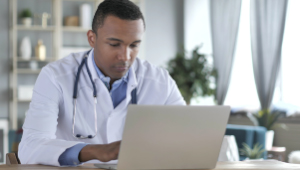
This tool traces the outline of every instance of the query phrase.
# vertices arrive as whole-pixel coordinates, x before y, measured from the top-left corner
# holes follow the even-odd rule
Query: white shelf
[[[50,26],[44,27],[37,25],[29,26],[29,27],[21,25],[18,25],[17,28],[18,30],[22,30],[35,31],[54,31],[55,29],[55,27],[54,26]]]
[[[17,61],[27,62],[26,61],[28,62],[33,61],[44,62],[48,62],[55,61],[55,58],[51,57],[47,57],[45,60],[41,60],[34,57],[33,57],[29,59],[23,59],[20,57],[16,57],[17,59]]]
[[[24,103],[27,102],[31,102],[31,100],[21,100],[19,99],[16,101]]]
[[[41,69],[34,70],[30,69],[17,69],[17,73],[20,74],[39,74],[41,70]]]
[[[62,30],[68,32],[66,31],[71,32],[86,32],[92,29],[90,28],[84,28],[77,26],[64,26]]]

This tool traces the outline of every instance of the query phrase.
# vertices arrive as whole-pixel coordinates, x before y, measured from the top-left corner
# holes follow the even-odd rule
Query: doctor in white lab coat
[[[23,126],[24,133],[19,148],[19,157],[22,164],[42,164],[60,166],[59,159],[60,155],[70,148],[80,143],[86,143],[91,144],[84,147],[81,151],[78,157],[81,163],[92,160],[92,162],[104,162],[116,160],[122,135],[128,106],[131,102],[131,93],[133,89],[137,88],[137,104],[144,105],[186,105],[181,95],[175,82],[165,69],[159,68],[147,62],[136,58],[145,28],[144,19],[139,16],[135,19],[121,19],[117,14],[111,13],[104,17],[102,23],[93,21],[93,29],[87,33],[89,43],[92,48],[88,55],[87,64],[97,91],[96,105],[97,117],[97,127],[98,131],[95,137],[91,139],[79,139],[73,136],[72,128],[73,110],[73,94],[75,79],[79,66],[87,52],[78,53],[74,53],[60,60],[51,63],[43,68],[36,82],[30,107]],[[76,117],[75,134],[91,135],[95,133],[94,125],[94,106],[93,87],[85,66],[82,67],[78,84],[77,112]],[[128,78],[126,93],[126,97],[115,108],[113,105],[110,91],[99,77],[93,63],[93,59],[97,66],[106,77],[110,78],[110,87],[116,81],[120,79],[127,74]],[[99,5],[98,10],[102,11]],[[109,3],[107,0],[103,3]]]

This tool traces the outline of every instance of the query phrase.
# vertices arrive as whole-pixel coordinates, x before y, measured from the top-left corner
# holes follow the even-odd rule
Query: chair
[[[20,161],[16,153],[7,153],[6,156],[6,165],[20,164]]]
[[[252,148],[257,143],[259,143],[264,149],[265,147],[265,137],[266,131],[267,131],[265,127],[258,126],[254,126],[238,125],[228,124],[226,130],[226,135],[234,135],[239,149],[242,149],[243,147],[242,143],[246,143],[248,145]],[[267,153],[266,151],[263,155],[264,159],[267,159]],[[246,157],[242,155],[240,155],[240,160],[244,160]]]

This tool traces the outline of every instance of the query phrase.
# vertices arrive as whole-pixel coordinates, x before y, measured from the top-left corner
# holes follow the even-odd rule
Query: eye
[[[117,47],[121,44],[117,43],[119,44],[109,44],[110,46],[115,47]]]
[[[137,45],[135,44],[131,44],[130,47],[133,48],[137,47]]]

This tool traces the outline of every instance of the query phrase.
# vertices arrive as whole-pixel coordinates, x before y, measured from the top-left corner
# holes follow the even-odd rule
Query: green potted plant
[[[215,90],[216,88],[212,85],[216,78],[216,70],[214,70],[212,66],[209,65],[206,55],[199,53],[200,47],[196,47],[192,52],[192,57],[187,57],[185,51],[179,53],[172,59],[168,62],[167,69],[169,71],[170,75],[176,82],[179,89],[187,104],[190,104],[190,102],[193,97],[204,96],[210,96],[215,94]]]
[[[274,125],[280,116],[281,113],[279,112],[272,112],[268,109],[263,109],[257,112],[258,113],[251,114],[248,116],[253,123],[257,126],[262,126],[266,128],[267,129],[266,136],[266,143],[265,145],[267,150],[271,149],[273,144],[274,134],[274,130],[271,129],[275,126]]]
[[[250,159],[258,159],[262,158],[263,154],[265,151],[266,150],[261,147],[263,146],[258,144],[260,143],[256,143],[253,148],[253,149],[248,145],[245,143],[243,143],[243,148],[241,149],[240,150],[241,155],[243,155],[247,157],[246,160],[247,158]]]
[[[23,25],[28,27],[31,26],[32,22],[32,14],[31,10],[27,8],[27,9],[22,10],[20,14],[20,17],[22,20]]]

